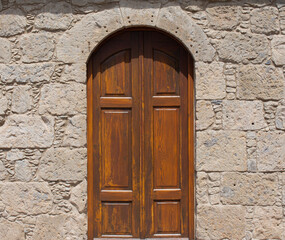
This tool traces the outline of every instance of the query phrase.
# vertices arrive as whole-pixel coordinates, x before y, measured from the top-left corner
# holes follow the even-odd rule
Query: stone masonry
[[[147,26],[163,30],[173,35],[188,49],[195,59],[195,107],[196,144],[195,167],[196,173],[195,204],[196,240],[285,240],[285,27],[285,1],[281,0],[181,0],[177,1],[163,0],[136,1],[131,0],[1,0],[0,5],[0,240],[87,240],[87,200],[86,89],[86,64],[91,53],[103,39],[118,30],[133,26]]]

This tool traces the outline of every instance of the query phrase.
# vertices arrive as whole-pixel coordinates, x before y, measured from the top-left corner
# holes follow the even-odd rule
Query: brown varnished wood
[[[116,34],[111,38],[107,39],[93,55],[88,64],[88,165],[88,239],[104,239],[125,238],[142,239],[146,238],[155,239],[179,238],[184,239],[194,239],[194,148],[193,103],[194,99],[191,58],[185,49],[173,39],[161,33],[153,31],[130,30]]]

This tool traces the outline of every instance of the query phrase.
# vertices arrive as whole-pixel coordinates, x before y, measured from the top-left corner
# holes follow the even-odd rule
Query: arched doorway
[[[88,216],[88,239],[105,238],[177,238],[194,239],[194,157],[193,97],[192,58],[182,45],[169,36],[163,33],[149,29],[131,29],[117,33],[103,42],[91,57],[88,64]]]

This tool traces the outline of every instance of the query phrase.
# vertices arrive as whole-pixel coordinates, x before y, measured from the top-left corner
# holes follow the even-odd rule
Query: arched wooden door
[[[105,41],[90,59],[88,67],[88,235],[89,239],[104,238],[178,238],[193,239],[194,235],[193,224],[194,213],[193,182],[193,84],[191,76],[191,67],[190,57],[186,50],[177,42],[164,34],[154,31],[141,31],[133,30],[120,33]]]

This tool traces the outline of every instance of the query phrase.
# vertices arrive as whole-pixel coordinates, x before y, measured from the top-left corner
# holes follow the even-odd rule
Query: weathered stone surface
[[[255,33],[274,34],[279,33],[280,29],[279,24],[278,13],[278,9],[275,7],[268,6],[263,8],[258,9],[254,9],[251,13],[251,17],[250,21],[251,25],[251,31]]]
[[[284,100],[280,102],[276,110],[276,117],[275,122],[277,130],[278,129],[285,130],[285,100]]]
[[[87,233],[86,235],[87,229],[87,215],[85,214],[74,214],[70,216],[69,216],[66,221],[64,226],[65,236],[67,236],[67,239],[78,239],[87,240]]]
[[[25,63],[42,62],[51,60],[53,55],[54,47],[54,41],[50,34],[42,33],[34,33],[36,34],[31,34],[23,35],[20,40],[20,47],[22,51],[22,56],[23,54],[22,61]]]
[[[263,206],[274,205],[281,202],[280,195],[278,189],[278,178],[277,174],[268,174],[250,173],[246,174],[242,173],[222,173],[221,192],[221,200],[223,204],[227,204],[232,205],[232,204],[243,205],[259,205]]]
[[[196,165],[197,171],[244,171],[247,169],[246,156],[246,140],[244,132],[232,131],[204,131],[202,132],[197,132],[197,153]]]
[[[222,4],[218,3],[212,3],[208,5],[207,6],[206,10],[207,14],[207,17],[209,24],[210,27],[216,30],[234,30],[239,23],[240,19],[240,11],[241,11],[240,7],[235,5],[236,4],[226,3]]]
[[[24,160],[20,161],[16,161],[15,166],[15,179],[19,181],[27,182],[31,180],[32,178],[32,171],[27,160]]]
[[[81,83],[86,83],[87,79],[86,72],[86,64],[82,63],[83,64],[78,63],[80,64],[75,64],[67,65],[65,66],[62,74],[60,80],[62,82],[75,81]]]
[[[245,208],[241,206],[218,206],[200,205],[197,209],[197,239],[205,240],[232,239],[242,239],[245,235],[245,230],[246,226],[245,219]]]
[[[285,169],[285,133],[284,131],[268,132],[264,132],[262,131],[257,134],[257,169],[260,171],[284,171]]]
[[[253,238],[258,239],[284,239],[285,235],[284,228],[285,230],[283,213],[281,207],[261,207],[257,206],[254,208],[253,227]]]
[[[122,19],[119,7],[114,7],[114,8],[103,11],[96,13],[89,14],[82,18],[82,20],[78,22],[60,38],[56,48],[57,52],[57,59],[66,63],[76,63],[80,61],[85,62],[92,51],[99,42],[111,32],[122,28]],[[92,29],[92,31],[89,30]]]
[[[121,0],[120,3],[120,8],[121,10],[124,23],[125,26],[132,25],[153,25],[153,27],[156,23],[157,17],[161,4],[158,2],[139,1],[125,0]]]
[[[41,90],[41,98],[39,104],[39,110],[40,114],[49,113],[57,115],[75,114],[80,113],[86,113],[86,86],[83,84],[75,83],[65,84],[61,84],[55,83],[53,84],[44,85]]]
[[[65,2],[56,2],[54,3],[50,3],[46,5],[45,6],[42,10],[42,12],[36,16],[35,21],[35,27],[40,29],[51,30],[67,30],[71,23],[73,18],[72,15],[72,10],[70,4],[69,4]]]
[[[165,5],[161,8],[159,12],[156,26],[159,28],[168,32],[180,39],[186,46],[192,54],[196,61],[211,62],[215,55],[215,50],[211,44],[210,44],[209,40],[206,35],[202,30],[187,14],[187,13],[182,10],[178,3],[172,2]]]
[[[244,65],[239,68],[237,79],[237,97],[240,99],[245,99],[249,100],[252,99],[273,100],[277,100],[281,99],[284,95],[285,87],[285,82],[282,70],[276,68],[272,66],[266,66]]]
[[[0,196],[7,212],[9,214],[13,216],[20,214],[39,214],[46,213],[50,211],[52,206],[52,195],[47,183],[42,182],[40,183],[0,183]]]
[[[7,220],[2,218],[0,221],[0,239],[3,240],[20,240],[25,239],[24,225],[14,222],[11,222]]]
[[[281,35],[275,35],[277,36],[273,36],[273,38],[271,42],[272,50],[272,59],[276,65],[284,65],[285,63],[285,36]]]
[[[19,4],[35,4],[42,3],[46,3],[46,0],[16,0],[16,3]]]
[[[223,124],[225,129],[251,130],[254,130],[261,129],[267,126],[263,116],[263,105],[261,101],[223,101]]]
[[[26,23],[26,19],[24,15],[21,10],[17,9],[13,9],[11,8],[1,12],[0,19],[0,37],[8,37],[16,35],[24,32],[25,31]]]
[[[68,122],[67,126],[64,133],[63,144],[63,146],[70,146],[81,147],[86,146],[87,132],[87,123],[86,116],[84,115],[78,115],[69,119]]]
[[[280,177],[280,183],[282,190],[282,205],[285,206],[285,172],[284,172],[282,173],[281,173],[279,177]]]
[[[43,154],[39,168],[39,176],[46,180],[53,181],[62,180],[69,181],[67,180],[74,181],[82,181],[86,177],[87,165],[87,154],[86,149],[75,149],[71,150],[67,148],[50,148]]]
[[[5,179],[7,174],[6,173],[6,169],[2,161],[0,159],[0,180],[4,180]]]
[[[4,115],[6,112],[8,108],[8,100],[6,96],[4,96],[0,91],[0,115]]]
[[[211,102],[202,100],[196,102],[196,130],[202,130],[206,129],[211,126],[214,122],[215,118],[215,115],[212,106]]]
[[[240,63],[241,62],[245,63],[249,62],[256,63],[260,63],[265,60],[268,56],[269,49],[269,45],[268,41],[266,37],[261,35],[244,35],[237,33],[231,32],[233,33],[227,33],[224,39],[216,41],[217,50],[220,60]]]
[[[10,41],[3,38],[0,38],[0,63],[8,63],[10,61],[11,57],[11,48]]]
[[[7,118],[3,126],[0,127],[0,148],[33,148],[38,147],[43,148],[50,147],[52,143],[54,134],[53,125],[53,118],[49,117],[42,117],[34,115],[35,116],[19,115],[11,115],[7,117]]]
[[[41,63],[39,64],[32,64],[8,65],[0,64],[0,72],[1,82],[6,83],[11,83],[15,81],[18,83],[29,83],[46,82],[50,81],[50,79],[54,69],[54,64],[50,63]]]
[[[25,154],[24,151],[23,151],[19,149],[11,149],[11,150],[7,152],[7,154],[6,158],[8,161],[12,161],[21,160],[25,158]]]
[[[13,90],[12,97],[12,111],[16,113],[24,113],[31,109],[33,105],[33,103],[32,90],[30,86],[15,86]]]
[[[71,190],[71,193],[70,202],[74,204],[77,208],[80,213],[86,210],[87,204],[87,181],[84,179],[83,181]]]
[[[196,62],[196,98],[199,99],[223,99],[226,95],[226,87],[225,78],[223,72],[224,63],[212,63],[210,64],[198,62],[197,64]]]
[[[208,180],[207,173],[203,172],[197,172],[196,177],[196,200],[198,205],[203,204],[207,204],[209,203],[208,190]]]

